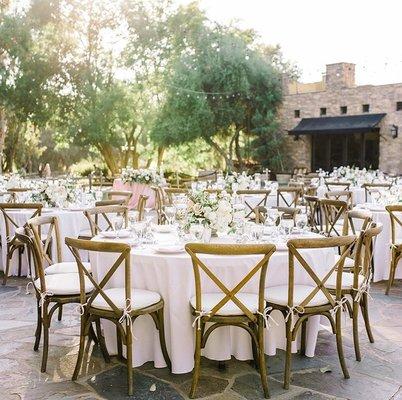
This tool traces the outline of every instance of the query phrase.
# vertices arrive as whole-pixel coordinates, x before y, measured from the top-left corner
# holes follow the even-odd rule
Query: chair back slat
[[[277,206],[283,206],[283,204],[287,207],[296,207],[298,204],[303,195],[303,188],[299,187],[281,187],[277,189]],[[289,194],[291,197],[291,199],[287,198],[286,194]],[[282,204],[280,203],[283,202]]]
[[[349,182],[342,182],[330,180],[325,180],[325,185],[328,191],[340,191],[338,190],[345,191],[349,191],[351,183]]]
[[[121,191],[112,190],[108,191],[105,191],[106,200],[124,200],[124,204],[122,205],[128,206],[129,203],[133,195],[133,193],[129,191]]]
[[[399,231],[402,227],[402,205],[387,205],[385,208],[389,214],[391,223],[391,240],[393,245],[397,244],[398,236],[398,229],[399,227]]]
[[[392,186],[392,184],[390,183],[365,183],[362,185],[365,191],[365,201],[368,202],[368,196],[372,194],[373,192],[377,192],[381,190],[387,189],[389,190]]]
[[[255,207],[266,207],[268,199],[269,194],[270,195],[271,191],[269,190],[239,190],[235,193],[238,195],[242,198],[242,201],[247,208],[246,213],[246,218],[249,218],[254,212]],[[253,196],[253,197],[258,199],[256,204],[251,204],[249,199],[248,201],[247,196]]]
[[[334,191],[329,191],[325,193],[325,197],[328,199],[345,201],[350,209],[353,207],[353,194],[351,191],[345,190],[332,190]]]
[[[96,236],[100,232],[104,230],[108,231],[114,229],[113,224],[111,220],[112,216],[118,215],[124,217],[124,224],[127,228],[128,220],[128,209],[126,206],[112,205],[108,206],[100,206],[88,209],[84,211],[84,215],[85,215],[89,223],[92,236]],[[106,225],[104,229],[100,226],[101,219]]]
[[[345,218],[348,207],[347,203],[341,200],[321,199],[320,204],[322,210],[323,224],[324,232],[326,236],[332,236],[334,235],[341,236],[343,231],[343,225],[341,231],[336,222],[340,222]]]

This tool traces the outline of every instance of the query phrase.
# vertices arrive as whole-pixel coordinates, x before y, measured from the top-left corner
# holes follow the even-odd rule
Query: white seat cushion
[[[67,273],[65,274],[59,274],[45,275],[46,291],[55,295],[78,295],[80,292],[79,275],[72,273]],[[85,289],[86,293],[87,293],[93,290],[93,286],[89,279],[85,276]],[[37,290],[41,290],[41,286],[39,278],[33,284],[39,289]]]
[[[139,289],[131,289],[131,309],[136,310],[141,309],[152,305],[157,303],[162,299],[159,293],[151,291]],[[122,310],[126,307],[126,301],[125,288],[113,288],[109,289],[105,289],[104,292],[117,307]],[[101,295],[97,295],[97,296],[92,303],[92,307],[108,310],[112,310],[109,305]]]
[[[45,269],[45,274],[48,275],[57,274],[74,273],[78,273],[77,263],[75,262],[63,262],[59,263],[56,263],[51,265],[46,268]],[[90,272],[91,272],[90,262],[83,262],[84,267]]]
[[[352,273],[343,272],[342,275],[342,289],[349,289],[353,287],[353,282],[354,274]],[[334,272],[328,279],[325,283],[325,286],[330,289],[336,289],[336,285],[337,273],[335,270]],[[359,288],[364,281],[364,277],[361,275],[359,275],[358,280]]]
[[[89,229],[81,231],[80,231],[78,235],[78,237],[91,237],[93,236],[91,230]]]
[[[265,290],[265,298],[267,302],[279,305],[284,306],[288,305],[288,287],[289,286],[285,285],[270,287]],[[310,293],[314,290],[315,286],[303,285],[295,285],[294,287],[293,302],[294,306],[301,304]],[[326,296],[321,292],[323,291],[319,291],[309,302],[307,306],[317,306],[325,304],[329,302]]]
[[[346,256],[344,264],[344,268],[348,268],[350,269],[354,268],[354,264],[355,260],[353,258],[347,257]],[[339,255],[335,255],[335,261],[338,262],[341,256]]]
[[[211,310],[219,301],[225,297],[224,293],[203,293],[201,298],[202,310],[203,312],[207,312]],[[258,310],[258,295],[250,293],[239,293],[235,295],[252,313],[256,313]],[[216,315],[244,315],[243,311],[232,301],[229,301],[218,311]],[[190,299],[191,306],[195,309],[196,307],[196,298],[195,296]]]

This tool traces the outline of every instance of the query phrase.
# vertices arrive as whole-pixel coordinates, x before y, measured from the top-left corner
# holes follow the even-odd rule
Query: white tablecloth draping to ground
[[[163,297],[165,304],[165,326],[167,346],[172,363],[173,373],[187,373],[193,369],[194,338],[193,318],[190,311],[189,300],[195,293],[192,262],[187,253],[165,255],[156,253],[153,248],[137,249],[133,248],[131,252],[132,270],[132,284],[134,288],[156,291]],[[251,342],[248,333],[240,328],[226,327],[218,329],[212,333],[203,352],[205,357],[216,360],[228,360],[232,356],[240,360],[252,359]],[[164,367],[165,363],[161,353],[158,335],[151,317],[140,317],[134,322],[133,331],[135,336],[133,365],[138,366],[148,361],[154,361],[156,367]],[[210,255],[205,257],[207,264],[229,288],[234,287],[261,258],[254,256],[245,256],[227,257]],[[288,252],[283,250],[274,253],[268,267],[266,286],[288,285]],[[285,329],[283,315],[275,311],[272,315],[280,326],[272,325],[266,332],[265,352],[271,355],[275,354],[277,348],[285,349]],[[322,277],[334,263],[334,249],[316,249],[306,254],[306,259]],[[101,281],[116,258],[115,254],[91,253],[90,258],[92,270],[96,280]],[[307,335],[307,356],[313,356],[320,324],[320,317],[311,317],[308,324]],[[103,328],[108,348],[112,354],[117,352],[114,325],[107,321],[103,321]],[[295,283],[315,285],[306,272],[299,267],[295,272]],[[124,287],[124,268],[120,267],[107,287]],[[214,284],[204,276],[202,284],[204,292],[219,292]],[[258,279],[253,279],[243,290],[258,293]],[[165,242],[175,240],[169,234],[165,234]],[[296,351],[296,342],[293,349]]]
[[[358,204],[365,203],[365,192],[364,188],[360,187],[356,187],[350,186],[350,190],[352,193],[352,200],[354,205]],[[320,199],[325,197],[325,193],[329,192],[328,191],[327,187],[324,185],[322,185],[317,188],[317,195]],[[343,190],[341,189],[336,189],[339,190]]]
[[[152,190],[150,185],[137,183],[123,183],[121,179],[115,179],[113,183],[113,189],[120,191],[129,191],[133,193],[133,195],[129,203],[129,208],[135,208],[138,203],[140,195],[144,195],[149,196],[147,203],[147,207],[155,207],[155,195],[153,190]]]
[[[59,218],[60,238],[62,246],[62,251],[63,261],[74,261],[74,258],[70,251],[64,243],[65,237],[77,237],[81,232],[89,229],[89,224],[82,210],[73,211],[60,209],[48,209],[43,211],[41,215],[55,215]],[[23,226],[32,215],[32,210],[11,211],[11,210],[6,213],[20,226]],[[18,251],[15,251],[12,258],[10,268],[10,275],[16,275],[18,270]],[[6,244],[6,236],[4,218],[1,214],[0,221],[0,228],[1,240],[3,244]],[[26,251],[24,252],[22,262],[22,267],[21,271],[24,276],[28,274],[28,263]],[[6,246],[3,245],[1,253],[2,253],[1,261],[2,263],[1,268],[4,272],[6,265]],[[15,231],[14,227],[11,223],[10,226],[12,233]]]
[[[382,232],[378,236],[375,241],[374,248],[374,268],[373,281],[376,282],[384,280],[388,280],[391,260],[391,226],[389,213],[381,206],[367,204],[365,205],[359,204],[356,209],[360,209],[363,207],[371,212],[373,221],[378,224],[382,224],[383,228]],[[402,279],[402,260],[401,260],[396,271],[396,279]],[[396,236],[402,238],[402,229],[398,228]]]

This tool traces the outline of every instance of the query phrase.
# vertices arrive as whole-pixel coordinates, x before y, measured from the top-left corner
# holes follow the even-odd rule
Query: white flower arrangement
[[[161,185],[165,183],[165,178],[164,180],[163,174],[161,174],[155,170],[151,169],[134,169],[130,167],[122,169],[121,178],[123,183],[137,183],[148,184]]]
[[[37,187],[32,191],[31,196],[31,201],[46,204],[52,207],[55,207],[59,205],[62,205],[68,202],[72,204],[75,200],[76,188],[71,182],[67,181],[40,181]]]
[[[220,232],[224,231],[231,227],[233,220],[234,211],[232,197],[224,191],[216,195],[201,191],[191,193],[187,211],[187,224],[188,228],[191,224],[200,223],[211,228],[213,230]]]
[[[232,172],[232,174],[226,176],[226,189],[231,190],[248,190],[252,182],[252,176],[247,175],[244,171],[240,174],[235,172]]]

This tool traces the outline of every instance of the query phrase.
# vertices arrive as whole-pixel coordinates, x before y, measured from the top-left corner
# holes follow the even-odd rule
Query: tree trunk
[[[7,122],[4,108],[0,108],[0,174],[2,174],[3,161],[4,149],[5,138],[7,133]]]
[[[233,170],[233,161],[228,157],[223,149],[209,137],[205,137],[204,139],[208,145],[209,144],[219,155],[221,155],[224,160],[225,160],[226,168],[229,172]]]
[[[112,146],[108,144],[103,144],[105,145],[98,145],[98,148],[108,168],[112,174],[113,175],[117,175],[119,172],[119,165],[115,157],[114,152]]]
[[[162,164],[163,160],[164,153],[165,149],[163,146],[159,146],[158,149],[157,167],[158,169],[159,170]]]
[[[239,141],[240,137],[240,130],[238,130],[236,131],[235,140],[235,151],[239,166],[239,170],[242,172],[244,169],[244,164],[243,159],[241,153],[241,149]]]

